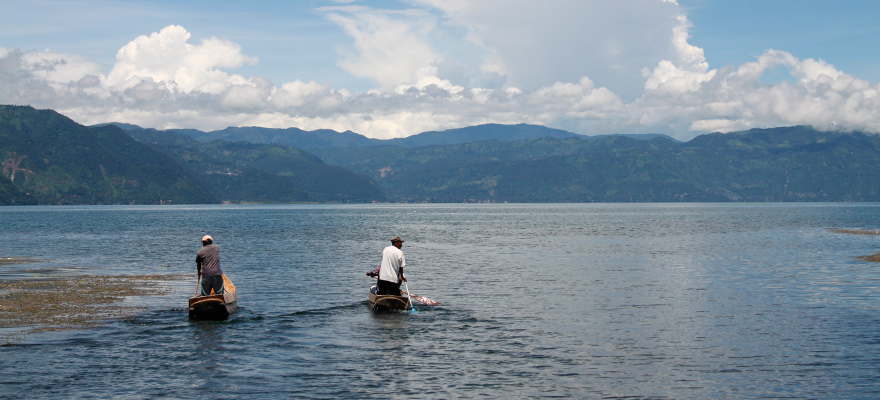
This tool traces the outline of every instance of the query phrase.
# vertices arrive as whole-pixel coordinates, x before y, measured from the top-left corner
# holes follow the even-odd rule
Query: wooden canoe
[[[214,294],[213,289],[210,295],[193,297],[189,299],[189,317],[193,319],[226,319],[237,307],[237,291],[235,286],[224,273],[223,277],[224,285],[224,294]]]
[[[406,310],[410,309],[411,305],[407,296],[399,295],[398,296],[392,295],[378,295],[378,290],[376,286],[372,286],[370,289],[369,298],[369,302],[371,310],[376,311],[383,311]]]

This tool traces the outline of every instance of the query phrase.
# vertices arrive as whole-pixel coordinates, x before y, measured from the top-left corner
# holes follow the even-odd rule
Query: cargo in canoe
[[[189,299],[189,317],[195,319],[226,319],[237,307],[237,293],[235,285],[223,274],[224,288],[224,294],[214,294],[213,289],[210,295],[193,297]]]
[[[412,307],[407,296],[397,295],[378,295],[378,288],[375,286],[371,286],[369,294],[369,302],[371,310],[378,311],[408,310]]]

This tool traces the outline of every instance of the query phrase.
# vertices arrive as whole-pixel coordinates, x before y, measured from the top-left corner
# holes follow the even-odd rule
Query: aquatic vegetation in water
[[[836,229],[831,229],[832,232],[849,234],[870,235],[880,235],[880,231],[876,230],[858,230]],[[874,262],[880,262],[880,253],[868,256],[863,256],[857,257],[863,261]]]
[[[0,257],[0,266],[6,265],[17,264],[23,264],[43,262],[50,261],[48,260],[29,258],[5,257]]]
[[[120,304],[125,297],[160,295],[170,293],[170,287],[162,283],[190,278],[178,275],[115,276],[110,275],[88,276],[57,276],[33,279],[16,279],[0,281],[0,327],[15,336],[45,331],[80,329],[96,325],[108,319],[130,317],[145,308]]]
[[[868,256],[864,256],[858,257],[861,259],[865,261],[874,262],[880,262],[880,253],[876,254]]]
[[[838,233],[852,234],[867,235],[880,235],[880,230],[860,230],[840,229],[829,229],[833,232]]]

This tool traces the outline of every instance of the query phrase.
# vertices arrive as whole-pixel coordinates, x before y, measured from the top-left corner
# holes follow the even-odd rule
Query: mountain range
[[[51,204],[186,204],[231,202],[285,203],[298,202],[364,202],[386,200],[380,188],[369,178],[323,162],[315,156],[285,145],[219,141],[203,143],[181,134],[127,126],[128,131],[109,123],[87,128],[52,110],[38,110],[25,106],[0,105],[0,156],[3,168],[0,184],[0,205]]]
[[[0,155],[3,171],[0,181],[0,205],[49,204],[141,204],[218,202],[216,198],[211,195],[178,164],[167,155],[141,144],[116,127],[106,126],[91,128],[77,124],[68,118],[53,111],[41,111],[25,106],[0,105]]]
[[[548,202],[679,202],[756,201],[880,201],[880,137],[861,133],[840,133],[820,132],[804,126],[701,135],[685,144],[659,136],[647,141],[624,136],[610,136],[530,139],[509,142],[483,141],[456,145],[403,148],[390,146],[324,149],[311,149],[323,160],[369,176],[381,184],[394,200],[450,202],[467,201]]]
[[[186,129],[156,131],[121,122],[85,127],[51,110],[38,110],[25,106],[0,106],[0,158],[4,169],[0,181],[0,205],[35,204],[165,204],[235,202],[259,203],[413,201],[448,202],[695,202],[724,201],[880,201],[880,136],[857,132],[822,132],[806,126],[786,127],[701,135],[685,143],[664,135],[620,135],[586,136],[535,125],[484,125],[415,135],[407,138],[386,140],[370,139],[349,131],[282,129],[247,127],[208,132]]]
[[[496,140],[509,141],[541,138],[545,137],[560,138],[582,137],[582,135],[537,125],[521,124],[511,125],[486,124],[442,131],[429,131],[403,138],[385,139],[372,139],[350,131],[340,132],[327,129],[308,131],[296,128],[277,129],[258,127],[231,127],[221,130],[206,132],[193,129],[183,129],[167,130],[185,135],[202,142],[208,142],[220,139],[237,142],[266,143],[282,144],[306,150],[331,147],[335,148],[377,146],[390,146],[413,147],[432,145],[446,145],[461,144],[487,140]],[[659,137],[675,140],[668,136],[656,134],[643,134],[641,135],[615,135],[647,140]],[[142,129],[132,124],[116,123],[116,125],[128,131]]]

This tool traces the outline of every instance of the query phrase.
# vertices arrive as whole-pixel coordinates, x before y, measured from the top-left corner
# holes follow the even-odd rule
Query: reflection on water
[[[14,228],[0,232],[0,257],[44,259],[36,274],[119,275],[178,275],[186,277],[169,294],[126,300],[145,309],[134,318],[117,320],[92,329],[29,336],[18,345],[0,347],[4,390],[14,397],[363,398],[561,397],[566,398],[875,398],[880,374],[879,268],[858,257],[878,252],[877,235],[851,233],[880,230],[880,204],[581,204],[543,205],[188,206],[184,207],[0,207],[0,222]],[[223,269],[237,285],[240,308],[226,321],[188,321],[185,303],[195,286],[195,253],[206,232],[220,245]],[[363,274],[377,265],[390,236],[404,236],[410,291],[443,302],[442,306],[418,307],[418,313],[370,313],[366,300],[371,280]],[[23,265],[0,265],[0,275],[22,270]],[[54,246],[39,246],[55,236]]]

